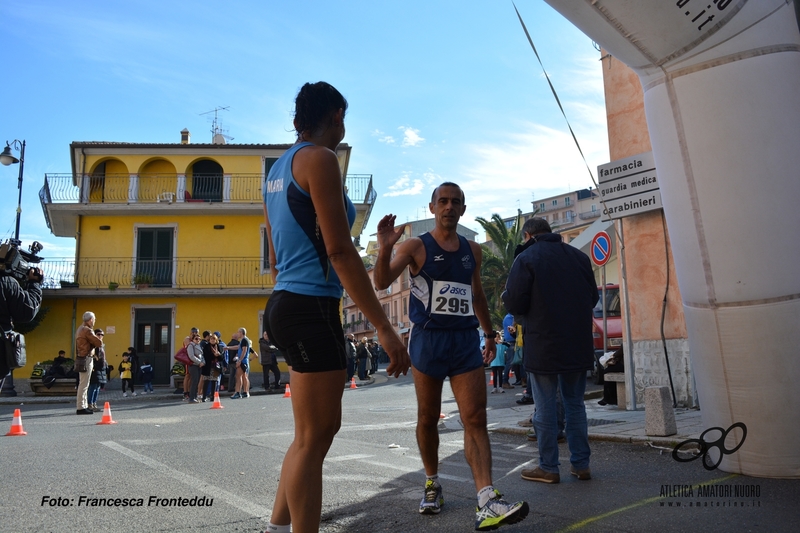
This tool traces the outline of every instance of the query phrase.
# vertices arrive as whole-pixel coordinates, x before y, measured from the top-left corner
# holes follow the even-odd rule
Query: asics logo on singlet
[[[465,296],[467,293],[466,288],[452,287],[448,284],[445,284],[440,290],[440,294],[445,294],[449,292],[451,294],[455,294]]]

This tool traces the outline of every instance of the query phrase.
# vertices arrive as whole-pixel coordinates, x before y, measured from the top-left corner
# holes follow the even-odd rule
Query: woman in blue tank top
[[[376,326],[379,338],[391,361],[386,373],[396,376],[407,373],[410,363],[406,349],[381,308],[360,257],[352,242],[349,229],[355,217],[355,208],[344,192],[341,171],[335,151],[345,135],[344,118],[348,103],[335,88],[324,82],[304,85],[297,96],[294,123],[298,136],[297,142],[273,166],[264,184],[265,222],[271,245],[269,251],[275,287],[265,310],[265,329],[273,342],[285,355],[290,367],[295,437],[285,456],[268,531],[277,533],[293,531],[299,533],[319,531],[322,497],[322,462],[341,424],[341,403],[346,375],[346,355],[340,309],[343,286],[367,318]]]

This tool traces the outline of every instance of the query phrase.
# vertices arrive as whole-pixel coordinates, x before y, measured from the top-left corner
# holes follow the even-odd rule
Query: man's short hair
[[[431,198],[431,203],[435,203],[436,194],[439,188],[445,186],[449,186],[458,188],[461,190],[461,194],[462,204],[466,203],[465,202],[465,195],[463,190],[458,184],[451,182],[443,182],[433,190]]]
[[[202,337],[204,338],[208,337],[210,335],[210,331],[206,330],[204,332],[203,330]]]
[[[83,322],[86,322],[94,318],[95,318],[95,314],[89,310],[82,315]]]
[[[58,354],[60,355],[64,355],[66,352],[63,350],[59,350]]]
[[[526,220],[522,227],[523,232],[528,234],[532,236],[535,235],[547,233],[552,233],[552,229],[548,223],[544,218],[538,217],[533,217]]]

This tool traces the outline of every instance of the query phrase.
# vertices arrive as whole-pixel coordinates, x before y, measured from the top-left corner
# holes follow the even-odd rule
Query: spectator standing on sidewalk
[[[584,398],[587,371],[592,369],[593,362],[592,311],[599,298],[590,260],[583,252],[562,242],[561,236],[553,233],[546,220],[536,217],[525,221],[522,231],[530,236],[512,265],[503,298],[507,310],[514,315],[521,315],[524,334],[524,365],[532,375],[532,387],[536,408],[533,421],[539,452],[539,467],[522,470],[522,479],[547,483],[560,482],[557,438],[558,430],[557,397],[560,388],[566,414],[566,434],[570,455],[570,473],[582,480],[590,480],[588,429]]]
[[[153,393],[153,388],[152,383],[154,375],[154,370],[148,359],[144,359],[142,364],[140,368],[140,372],[142,376],[141,381],[142,381],[144,394]]]
[[[201,369],[204,363],[202,348],[200,347],[201,337],[196,333],[192,336],[191,341],[187,347],[187,354],[192,363],[188,368],[190,379],[188,394],[188,403],[200,403],[197,398],[198,384],[200,383]]]
[[[123,397],[127,397],[126,384],[130,389],[132,396],[136,396],[133,380],[133,365],[129,352],[124,352],[122,356],[122,361],[118,368],[120,374],[123,396]]]
[[[89,388],[87,392],[87,396],[88,408],[95,412],[100,410],[97,405],[97,399],[102,386],[107,382],[106,374],[107,366],[104,344],[95,349],[93,368],[90,378]],[[99,328],[94,330],[96,335],[102,340],[104,337],[104,332]]]
[[[234,395],[234,391],[236,390],[237,380],[237,367],[238,355],[237,357],[239,341],[237,337],[237,333],[234,333],[230,340],[224,348],[226,354],[228,377],[228,385],[227,389],[231,396]]]
[[[493,387],[491,391],[492,394],[503,393],[505,392],[503,386],[503,374],[505,363],[506,346],[501,343],[502,336],[498,333],[495,338],[495,344],[497,348],[497,354],[490,364],[490,366],[492,373],[492,379]]]
[[[259,338],[259,349],[260,363],[262,364],[263,380],[264,389],[267,391],[272,390],[279,390],[280,387],[281,375],[277,360],[278,350],[276,346],[270,341],[267,331],[263,331],[261,340]],[[274,376],[274,384],[270,386],[269,376],[270,370]]]
[[[89,409],[87,396],[89,384],[94,363],[93,357],[95,350],[103,344],[102,340],[94,333],[93,329],[96,318],[94,312],[85,312],[82,317],[83,323],[76,332],[76,357],[86,357],[86,371],[80,373],[76,401],[76,415],[94,414],[93,410]]]
[[[357,366],[358,380],[364,381],[368,379],[367,371],[370,355],[367,345],[368,341],[367,337],[363,337],[356,348]]]
[[[345,341],[345,346],[347,361],[347,383],[349,383],[355,374],[356,362],[356,348],[354,336],[353,334],[347,334]]]

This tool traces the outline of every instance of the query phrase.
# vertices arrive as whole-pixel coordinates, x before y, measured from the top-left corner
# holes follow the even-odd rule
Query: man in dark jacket
[[[556,396],[560,385],[566,413],[566,435],[570,451],[571,473],[582,480],[590,480],[588,430],[584,399],[587,372],[593,364],[592,310],[599,297],[589,257],[579,250],[562,242],[560,235],[553,234],[547,221],[541,218],[530,218],[522,229],[531,236],[512,265],[503,299],[508,312],[523,317],[524,345],[524,366],[532,375],[534,400],[537,407],[533,422],[540,455],[538,468],[522,470],[522,479],[550,483],[559,483]]]

